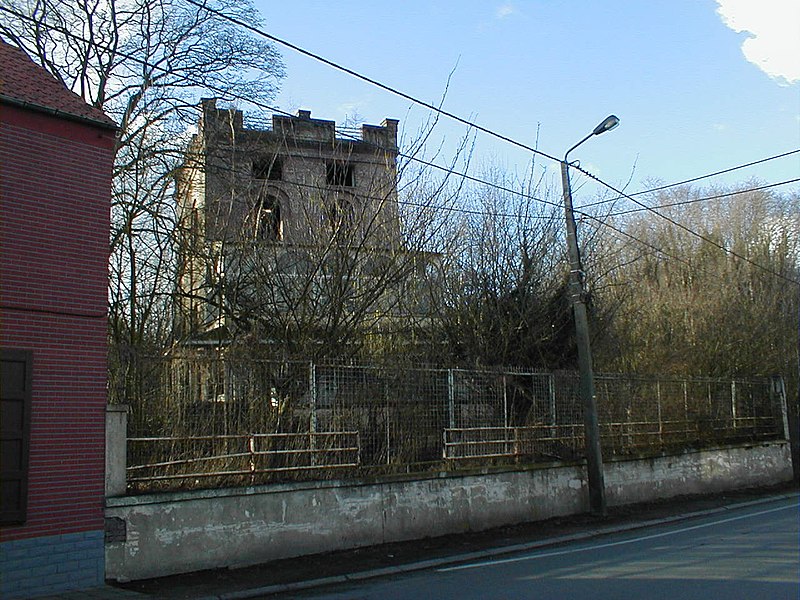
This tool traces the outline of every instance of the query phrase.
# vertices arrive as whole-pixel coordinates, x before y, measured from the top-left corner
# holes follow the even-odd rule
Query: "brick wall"
[[[37,594],[30,586],[36,584],[47,592],[88,587],[102,583],[102,539],[104,496],[104,433],[107,371],[107,272],[111,172],[113,160],[113,132],[3,105],[0,116],[0,347],[33,350],[33,383],[27,520],[24,524],[0,527],[0,568],[3,572],[0,597]],[[62,564],[52,574],[53,563]]]
[[[89,145],[87,141],[108,142],[105,138],[75,141],[55,134],[67,135],[82,126],[66,122],[58,131],[31,130],[31,118],[8,123],[14,109],[4,106],[2,132],[0,136],[0,163],[3,169],[0,183],[3,211],[0,227],[0,248],[2,255],[0,299],[4,308],[10,306],[41,311],[69,312],[98,318],[105,314],[107,302],[111,156],[108,148]]]
[[[103,534],[100,530],[87,532],[30,538],[0,544],[0,564],[4,566],[0,591],[0,597],[6,599],[22,597],[31,597],[57,593],[66,590],[87,589],[98,586],[104,580],[104,547]]]

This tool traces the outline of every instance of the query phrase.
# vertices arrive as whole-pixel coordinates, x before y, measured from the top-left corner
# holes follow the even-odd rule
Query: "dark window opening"
[[[280,206],[276,197],[272,195],[265,195],[260,197],[253,210],[252,216],[255,238],[270,241],[281,241],[283,236],[283,224],[281,218],[281,213]]]
[[[259,179],[277,181],[282,180],[282,163],[279,157],[272,156],[270,157],[264,157],[254,160],[252,166],[252,175],[255,179]]]
[[[32,352],[19,350],[1,350],[0,355],[0,524],[25,523],[27,516],[28,461],[30,438],[31,393],[32,379]]]
[[[327,184],[333,186],[343,186],[350,187],[354,186],[354,172],[353,165],[341,162],[331,162],[333,163],[328,163],[326,175]]]

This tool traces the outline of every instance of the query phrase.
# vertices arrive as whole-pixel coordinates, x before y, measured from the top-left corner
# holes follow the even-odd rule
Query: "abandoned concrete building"
[[[327,328],[348,320],[350,314],[381,312],[377,308],[397,305],[401,280],[409,275],[410,254],[403,245],[397,199],[398,120],[386,119],[381,126],[363,125],[355,135],[342,135],[333,121],[312,118],[309,111],[300,110],[296,116],[273,115],[270,128],[246,128],[241,110],[217,107],[216,99],[204,99],[197,133],[191,142],[177,180],[177,200],[182,238],[178,279],[179,311],[177,325],[184,339],[226,335],[262,324],[261,329],[277,329],[302,320],[324,324]]]

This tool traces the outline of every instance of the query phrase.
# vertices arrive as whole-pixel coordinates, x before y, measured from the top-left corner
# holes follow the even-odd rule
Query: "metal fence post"
[[[504,438],[505,442],[504,447],[504,452],[508,453],[508,429],[509,425],[508,416],[508,407],[507,384],[507,375],[503,374],[502,378],[503,404],[503,416]]]
[[[785,440],[790,440],[790,429],[788,415],[788,409],[783,376],[777,375],[771,378],[770,392],[772,397],[773,405],[778,404],[781,413],[783,429],[783,435]]]
[[[659,443],[663,444],[663,428],[662,405],[660,380],[656,380],[657,409],[658,426],[659,434]]]
[[[508,428],[509,424],[508,419],[508,406],[507,383],[507,376],[505,373],[502,377],[503,406],[503,424],[504,428]]]
[[[732,379],[731,382],[731,411],[732,415],[733,427],[735,430],[737,427],[737,402],[736,385],[736,381]]]
[[[309,419],[309,437],[310,463],[313,467],[316,463],[315,440],[315,434],[317,430],[317,414],[316,412],[317,404],[316,366],[313,362],[309,362],[309,388],[310,392],[309,397],[310,410]]]
[[[557,434],[557,408],[556,397],[555,378],[552,373],[548,374],[549,394],[550,421],[551,429],[550,437],[555,437]]]
[[[685,378],[683,381],[683,389],[684,419],[687,423],[689,419],[688,400],[688,383]]]
[[[391,463],[391,455],[390,418],[391,412],[389,404],[389,384],[387,378],[384,376],[384,390],[385,424],[386,454],[386,463],[387,465]]]
[[[452,369],[447,369],[448,383],[448,395],[449,417],[449,428],[455,428],[455,411],[454,388],[454,374]]]
[[[247,440],[247,445],[249,456],[249,469],[251,474],[250,479],[251,486],[253,484],[255,479],[256,461],[256,449],[255,438],[254,434],[250,434]]]

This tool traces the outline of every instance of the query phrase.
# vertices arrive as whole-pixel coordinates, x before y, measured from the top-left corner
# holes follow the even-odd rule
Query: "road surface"
[[[796,600],[800,597],[800,510],[797,497],[730,510],[699,518],[518,554],[388,578],[377,579],[290,595],[298,598],[375,600],[412,599],[574,599],[667,598],[671,600],[757,599]]]

